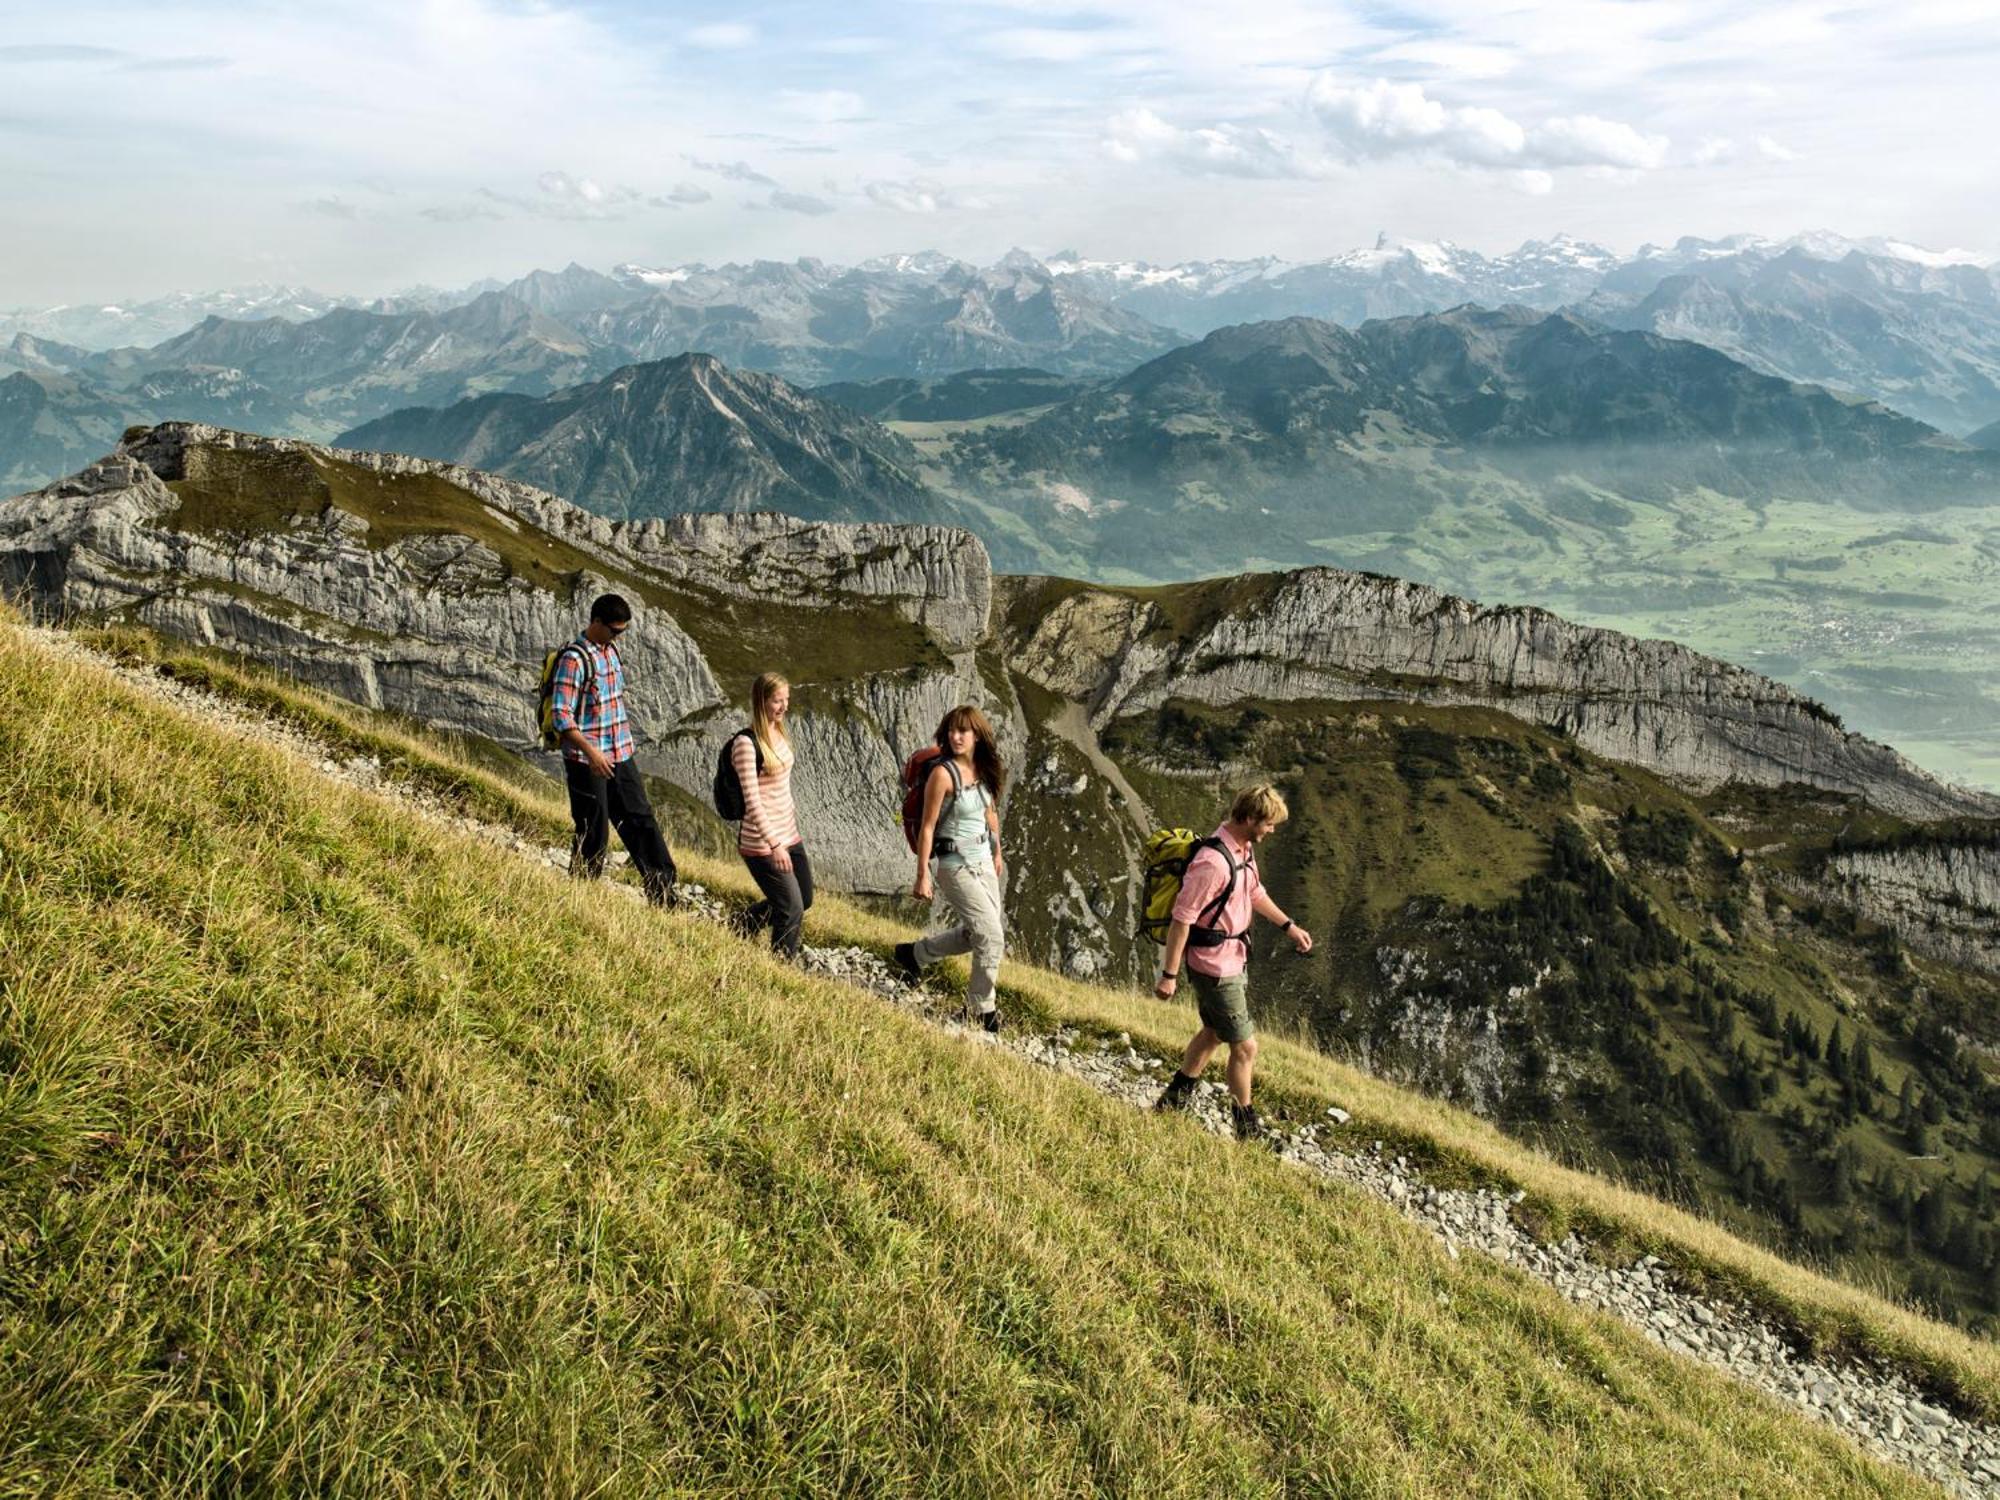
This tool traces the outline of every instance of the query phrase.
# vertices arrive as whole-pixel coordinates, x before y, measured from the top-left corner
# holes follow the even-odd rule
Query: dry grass
[[[340,787],[281,753],[219,735],[89,670],[58,663],[10,629],[0,633],[0,1363],[0,1494],[291,1492],[530,1494],[782,1493],[1519,1495],[1925,1493],[1830,1433],[1477,1257],[1457,1263],[1390,1209],[1183,1126],[1137,1114],[993,1049],[948,1038],[856,991],[806,978],[697,919],[655,915]],[[1271,1050],[1280,1089],[1337,1088],[1350,1108],[1542,1171],[1499,1137],[1286,1047]],[[1137,1000],[1023,975],[1022,1002],[1176,1041],[1181,1018]],[[835,901],[814,915],[820,935],[886,942],[892,926]],[[554,801],[490,780],[479,794],[548,814]]]
[[[1375,1078],[1300,1041],[1268,1034],[1259,1061],[1260,1090],[1314,1120],[1334,1102],[1353,1113],[1345,1134],[1354,1141],[1391,1140],[1414,1156],[1474,1180],[1530,1192],[1527,1210],[1553,1235],[1574,1227],[1613,1260],[1656,1254],[1690,1279],[1743,1298],[1785,1322],[1813,1349],[1889,1360],[1912,1370],[1940,1399],[1989,1420],[2000,1419],[2000,1348],[1873,1293],[1774,1254],[1694,1214],[1597,1176],[1562,1166],[1465,1111]],[[568,838],[567,806],[555,784],[500,754],[449,742],[248,666],[136,633],[107,643],[270,712],[280,713],[331,741],[382,755],[424,786],[455,799],[470,812],[561,843]],[[1163,1004],[1146,995],[1076,983],[1042,970],[1010,963],[1002,975],[1010,1008],[1051,1026],[1059,1020],[1107,1033],[1129,1032],[1137,1047],[1174,1060],[1195,1024],[1190,1006]],[[806,926],[811,941],[861,944],[885,953],[909,931],[877,912],[822,892]],[[740,865],[676,850],[686,875],[725,892],[752,899],[756,894]]]

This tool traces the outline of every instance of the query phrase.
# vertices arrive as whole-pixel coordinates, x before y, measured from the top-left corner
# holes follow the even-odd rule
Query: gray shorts
[[[1249,1039],[1256,1033],[1248,1011],[1246,975],[1242,973],[1217,979],[1190,969],[1189,976],[1196,992],[1198,1013],[1204,1026],[1214,1031],[1221,1042],[1235,1044]]]

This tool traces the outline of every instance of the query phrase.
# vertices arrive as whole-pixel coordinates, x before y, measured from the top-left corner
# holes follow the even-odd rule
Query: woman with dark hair
[[[923,967],[946,957],[969,952],[973,958],[967,1003],[989,1033],[1001,1029],[995,994],[1004,947],[1004,916],[1001,889],[1005,874],[997,806],[1004,784],[1004,771],[990,723],[977,707],[962,704],[945,714],[934,737],[939,753],[925,778],[917,841],[917,871],[912,895],[948,908],[955,925],[913,943],[898,944],[894,956],[907,977],[915,979]]]
[[[747,934],[769,924],[773,951],[796,959],[801,945],[803,915],[814,899],[811,866],[797,826],[790,785],[795,756],[785,724],[789,706],[789,683],[777,673],[767,672],[754,679],[751,694],[751,725],[730,743],[731,762],[741,785],[743,810],[738,839],[739,852],[764,897],[745,912],[742,921]]]

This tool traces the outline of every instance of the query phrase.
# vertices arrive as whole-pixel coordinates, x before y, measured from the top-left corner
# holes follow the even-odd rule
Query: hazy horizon
[[[269,281],[365,296],[553,266],[819,257],[842,262],[922,247],[987,262],[1014,245],[1112,259],[1323,258],[1391,234],[1492,252],[1562,232],[1626,252],[1647,241],[1820,230],[1986,252],[2000,249],[1989,74],[2000,43],[1985,6],[1804,3],[1762,13],[1689,0],[1490,9],[1469,4],[1186,6],[1161,14],[1135,0],[1021,0],[928,7],[685,6],[665,15],[631,4],[435,0],[403,8],[373,0],[295,11],[84,0],[58,11],[17,9],[0,48],[0,159],[14,232],[0,256],[0,305],[104,301]]]

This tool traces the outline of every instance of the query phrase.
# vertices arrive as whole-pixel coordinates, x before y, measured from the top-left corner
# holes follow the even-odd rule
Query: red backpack
[[[963,790],[960,774],[951,756],[933,743],[920,748],[906,760],[901,773],[904,792],[902,807],[902,823],[906,842],[914,854],[918,849],[927,781],[931,771],[942,763],[949,769],[953,784],[952,795],[955,799]]]

